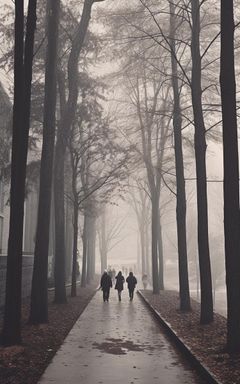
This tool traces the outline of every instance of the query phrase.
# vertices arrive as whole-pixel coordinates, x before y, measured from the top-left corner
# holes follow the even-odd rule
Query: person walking
[[[118,298],[120,302],[121,300],[121,293],[123,289],[123,285],[125,281],[124,276],[123,276],[121,271],[119,271],[117,276],[116,277],[116,281],[115,288],[118,292]]]
[[[103,299],[104,303],[106,300],[108,303],[109,297],[110,289],[112,286],[112,280],[107,271],[104,271],[104,272],[101,278],[100,285],[101,288],[103,292]]]
[[[131,301],[133,300],[134,292],[135,287],[137,283],[137,279],[136,278],[133,274],[133,272],[130,272],[128,277],[127,277],[126,281],[128,285],[129,295],[129,297]]]
[[[113,267],[112,272],[112,281],[115,282],[116,275],[116,271]]]

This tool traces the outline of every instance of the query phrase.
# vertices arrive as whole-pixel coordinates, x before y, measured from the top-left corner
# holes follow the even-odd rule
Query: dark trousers
[[[108,301],[109,297],[110,288],[106,288],[108,289],[104,289],[103,292],[103,299],[104,303],[106,301]]]
[[[134,295],[134,289],[129,289],[129,296],[130,300],[132,300]]]

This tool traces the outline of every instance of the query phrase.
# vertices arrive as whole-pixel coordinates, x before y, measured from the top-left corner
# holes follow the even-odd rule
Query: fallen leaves
[[[226,319],[222,316],[218,314],[214,314],[214,322],[208,325],[200,325],[199,321],[200,317],[200,304],[193,299],[191,303],[192,309],[190,312],[183,312],[179,311],[179,300],[178,293],[174,291],[163,291],[158,295],[153,295],[151,291],[142,291],[142,293],[147,299],[154,309],[158,311],[163,319],[164,319],[198,359],[206,367],[211,371],[222,384],[240,384],[240,355],[232,356],[225,352],[225,348],[227,332],[227,326]]]
[[[69,297],[66,304],[57,305],[53,303],[53,295],[49,294],[49,323],[40,325],[28,325],[29,305],[27,301],[23,303],[22,310],[22,345],[4,348],[0,348],[0,380],[1,384],[36,384],[40,378],[45,369],[71,329],[77,319],[83,311],[93,295],[95,291],[95,284],[86,288],[78,288],[78,296],[74,298]]]

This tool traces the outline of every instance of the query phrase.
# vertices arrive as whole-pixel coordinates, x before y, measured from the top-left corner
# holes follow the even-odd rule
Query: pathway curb
[[[198,359],[192,351],[190,347],[183,341],[171,327],[170,325],[162,316],[150,303],[147,298],[143,295],[141,291],[137,291],[138,294],[144,303],[151,311],[159,322],[165,329],[169,335],[174,341],[179,348],[183,351],[194,365],[198,371],[205,379],[207,379],[209,384],[222,384],[222,382],[218,380],[214,374],[202,363]]]

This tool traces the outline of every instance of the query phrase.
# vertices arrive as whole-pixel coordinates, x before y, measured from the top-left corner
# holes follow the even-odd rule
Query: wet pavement
[[[110,295],[109,303],[102,301],[102,292],[98,291],[76,323],[58,352],[40,380],[39,384],[48,384],[52,383],[65,384],[142,384],[203,384],[207,382],[200,378],[194,370],[164,334],[162,329],[136,294],[133,301],[129,301],[126,290],[123,293],[122,302],[117,301],[117,292],[112,289]]]

